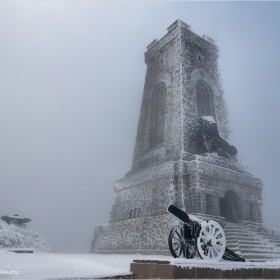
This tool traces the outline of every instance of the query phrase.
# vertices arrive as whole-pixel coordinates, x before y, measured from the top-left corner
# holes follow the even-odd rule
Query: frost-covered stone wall
[[[236,201],[236,207],[238,212],[236,215],[236,221],[243,220],[258,222],[262,222],[261,213],[253,218],[249,208],[262,204],[262,181],[246,171],[246,167],[240,163],[211,154],[204,155],[195,155],[176,161],[172,161],[156,165],[147,169],[127,175],[125,178],[115,182],[114,188],[115,192],[115,198],[111,213],[110,223],[127,220],[133,218],[132,212],[137,208],[137,217],[146,217],[166,214],[166,209],[170,204],[174,204],[190,213],[202,213],[217,216],[221,216],[220,205],[220,199],[224,197],[230,191],[234,193],[235,197],[232,197],[232,201]],[[234,210],[234,205],[229,206]],[[255,212],[260,210],[251,210]]]
[[[182,113],[181,102],[182,98],[181,66],[181,59],[179,54],[181,51],[181,40],[178,32],[180,28],[178,25],[175,29],[170,30],[166,36],[149,47],[145,55],[145,61],[147,65],[147,69],[144,88],[135,147],[132,168],[132,172],[149,166],[143,166],[141,157],[149,154],[154,150],[164,147],[164,154],[159,161],[166,161],[166,157],[174,159],[178,159],[183,148],[182,143]],[[163,144],[158,146],[154,147],[152,141],[153,117],[155,104],[153,104],[153,95],[156,94],[158,87],[162,87],[163,85],[166,89],[165,125]]]
[[[195,130],[199,122],[199,118],[207,116],[216,121],[220,137],[228,141],[232,140],[231,130],[217,63],[219,52],[217,47],[212,39],[199,36],[192,32],[187,24],[177,19],[168,29],[168,33],[159,40],[155,40],[149,45],[145,54],[145,61],[147,69],[131,171],[127,172],[124,178],[114,183],[115,198],[112,208],[109,224],[97,227],[92,246],[92,252],[98,252],[104,250],[166,250],[166,244],[169,231],[173,224],[171,214],[167,214],[167,208],[171,203],[190,213],[197,213],[201,215],[209,215],[217,220],[222,219],[232,222],[247,221],[258,223],[262,222],[261,208],[262,200],[262,182],[251,174],[243,164],[233,159],[224,158],[214,154],[200,154],[194,140]]]
[[[12,224],[8,225],[7,223],[1,222],[0,223],[0,248],[32,248],[38,251],[46,252],[50,252],[50,247],[47,242],[42,236],[35,232],[23,227],[23,228]]]
[[[169,233],[173,226],[177,225],[179,222],[173,216],[166,214],[168,215],[159,215],[152,217],[134,219],[98,226],[95,231],[94,238],[92,245],[92,251],[96,253],[109,251],[111,253],[137,253],[137,252],[145,254],[169,254],[169,251],[167,242]]]
[[[173,196],[174,192],[173,187],[174,162],[169,162],[167,163],[163,163],[139,172],[131,174],[123,179],[116,182],[114,186],[115,194],[114,204],[112,208],[110,222],[114,222],[126,220],[130,218],[130,212],[135,208],[141,209],[139,216],[144,217],[166,214],[167,205],[171,204],[174,201]]]
[[[197,35],[190,30],[182,27],[181,31],[182,51],[181,55],[182,59],[183,101],[183,110],[184,114],[183,118],[184,124],[184,150],[190,152],[196,153],[195,149],[192,145],[190,137],[191,137],[194,126],[197,125],[199,117],[197,99],[197,84],[203,82],[213,94],[214,109],[213,116],[215,117],[219,132],[222,137],[227,140],[232,140],[231,131],[226,104],[224,98],[224,93],[222,89],[217,60],[218,60],[219,52],[217,46],[211,41]]]
[[[156,40],[149,46],[145,56],[145,60],[147,67],[142,101],[139,120],[132,166],[132,172],[143,169],[160,162],[172,160],[177,160],[182,156],[182,152],[188,152],[195,153],[197,152],[191,140],[192,134],[194,129],[198,124],[199,115],[198,111],[197,88],[198,83],[203,83],[213,95],[213,113],[221,136],[227,140],[231,140],[231,130],[225,101],[220,78],[217,61],[219,52],[217,46],[210,40],[197,35],[191,31],[189,26],[182,21],[178,20],[168,28],[168,32],[161,40]],[[154,121],[153,117],[155,105],[153,99],[153,95],[156,94],[158,88],[163,86],[166,88],[165,127],[163,143],[155,147],[153,145],[152,138]]]
[[[222,216],[220,205],[222,199],[226,199],[230,205],[231,210],[235,213],[232,222],[237,222],[246,220],[261,223],[262,219],[260,207],[262,204],[262,190],[263,186],[262,181],[244,170],[247,169],[239,163],[234,164],[234,161],[224,159],[207,153],[205,156],[196,155],[188,159],[183,161],[183,169],[182,177],[184,188],[184,203],[186,210],[192,213],[199,213],[217,216]]]

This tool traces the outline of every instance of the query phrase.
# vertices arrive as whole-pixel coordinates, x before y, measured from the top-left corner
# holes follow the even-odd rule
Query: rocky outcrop
[[[50,247],[47,242],[42,236],[37,233],[33,231],[28,230],[26,226],[24,227],[19,227],[13,224],[1,223],[0,221],[0,248],[32,248],[36,250],[37,251],[46,252],[50,252]]]

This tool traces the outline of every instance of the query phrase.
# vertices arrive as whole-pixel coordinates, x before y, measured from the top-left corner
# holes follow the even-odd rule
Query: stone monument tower
[[[173,204],[189,213],[216,220],[223,224],[227,222],[240,223],[247,221],[255,223],[263,223],[260,207],[262,203],[262,181],[251,174],[236,158],[237,149],[231,143],[231,130],[218,67],[219,52],[214,40],[206,36],[200,36],[191,31],[190,26],[178,19],[169,27],[166,35],[159,40],[155,40],[146,48],[145,61],[147,68],[133,159],[131,169],[124,178],[114,183],[115,198],[109,223],[96,228],[91,252],[136,253],[164,254],[168,252],[167,240],[170,229],[177,222],[173,216],[167,213],[167,206]]]

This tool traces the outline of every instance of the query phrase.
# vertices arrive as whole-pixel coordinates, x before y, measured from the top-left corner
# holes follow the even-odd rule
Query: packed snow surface
[[[135,259],[150,259],[171,260],[171,257],[161,256],[126,255],[96,254],[61,254],[41,252],[35,252],[32,254],[16,253],[1,249],[0,252],[0,279],[6,279],[5,276],[9,279],[39,279],[62,278],[95,278],[108,277],[118,275],[125,275],[130,274],[130,263]],[[2,272],[13,272],[6,275]]]
[[[198,259],[189,260],[183,259],[174,259],[173,257],[153,255],[143,255],[137,254],[133,255],[95,254],[61,254],[41,252],[36,252],[33,254],[16,253],[1,249],[0,252],[0,279],[36,279],[79,278],[94,278],[109,277],[119,275],[126,275],[130,274],[130,263],[134,260],[168,260],[173,264],[178,266],[187,267],[197,266],[202,267],[211,267],[226,270],[231,269],[257,267],[280,268],[280,261],[256,263],[240,263],[225,261],[206,261]]]

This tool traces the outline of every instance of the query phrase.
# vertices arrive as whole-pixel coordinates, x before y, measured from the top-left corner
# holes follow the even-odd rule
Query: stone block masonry
[[[178,19],[169,27],[166,35],[159,40],[154,40],[147,48],[145,55],[145,61],[147,68],[136,138],[131,170],[125,174],[124,178],[115,182],[114,187],[115,196],[109,223],[96,228],[92,245],[92,252],[110,252],[164,254],[168,253],[167,241],[169,232],[177,221],[167,213],[167,207],[172,204],[189,213],[195,213],[200,216],[207,216],[221,222],[224,226],[226,222],[239,223],[248,221],[262,225],[261,207],[262,203],[262,181],[251,174],[244,165],[235,158],[226,158],[213,153],[208,149],[206,153],[199,150],[196,140],[196,133],[201,118],[205,117],[214,121],[217,127],[219,136],[225,142],[232,140],[230,124],[218,67],[218,61],[219,51],[214,40],[205,36],[200,36],[191,31],[190,26]],[[205,141],[205,149],[212,140]]]
[[[214,264],[206,264],[204,268],[198,263],[196,267],[194,263],[180,265],[176,264],[171,264],[167,261],[160,261],[134,260],[131,264],[131,271],[134,279],[280,279],[280,270],[279,266],[254,265],[252,264],[240,266],[232,264],[232,266],[230,269],[228,264],[218,266]]]

